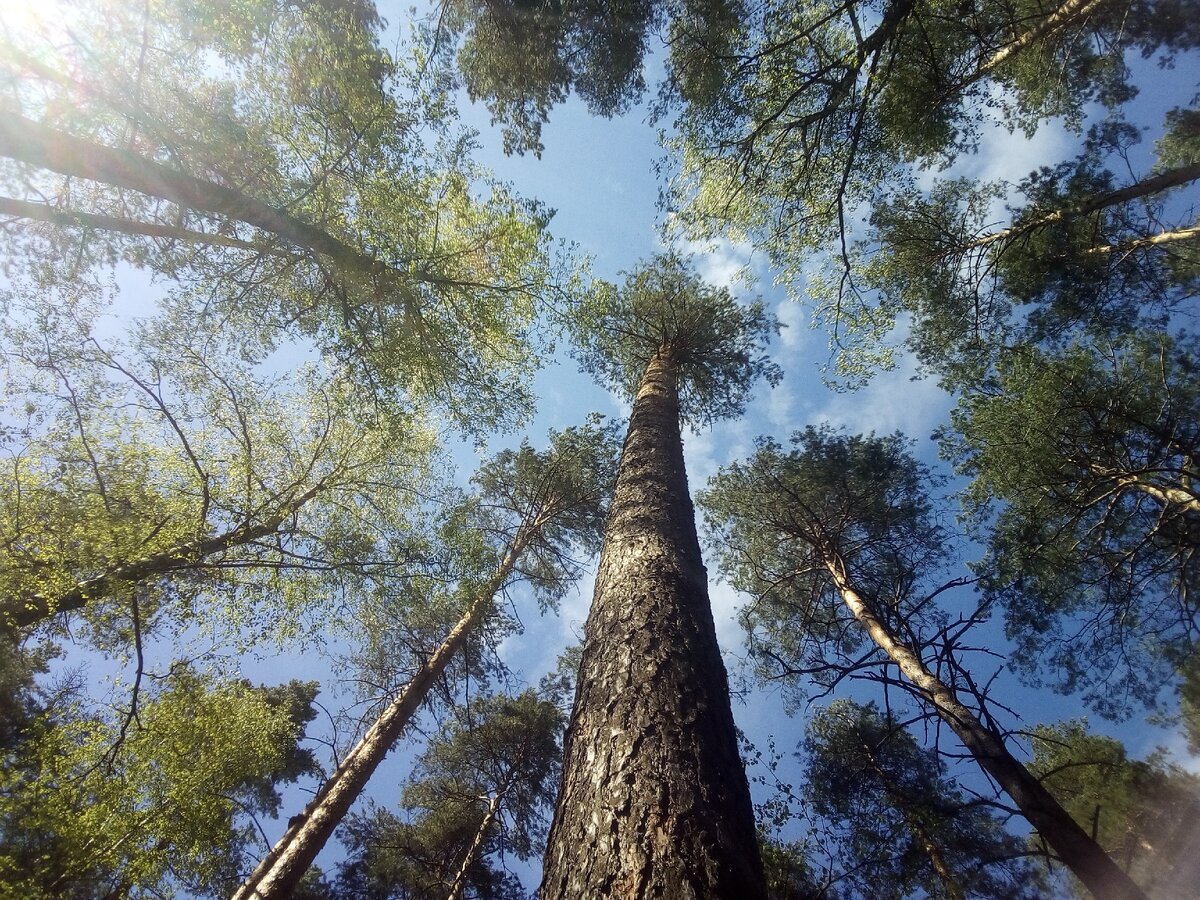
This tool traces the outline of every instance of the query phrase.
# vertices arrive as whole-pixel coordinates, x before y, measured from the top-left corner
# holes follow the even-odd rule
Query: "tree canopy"
[[[1196,565],[1200,515],[1200,410],[1195,309],[1200,280],[1200,120],[1191,79],[1200,47],[1198,0],[436,0],[411,11],[366,0],[47,0],[0,8],[0,897],[519,898],[542,870],[542,897],[1021,898],[1089,891],[1103,900],[1184,896],[1196,880],[1200,697]],[[697,532],[688,470],[718,474],[695,497],[709,517],[707,554]],[[802,334],[790,300],[804,303],[830,342],[828,357]],[[577,591],[596,573],[586,625]],[[649,160],[639,142],[657,129],[661,153]],[[725,625],[743,624],[746,657]]]
[[[727,289],[715,287],[702,280],[682,256],[665,254],[628,273],[622,287],[600,284],[575,309],[571,327],[581,368],[632,402],[652,357],[659,353],[668,356],[678,373],[680,414],[684,422],[703,424],[740,414],[754,380],[761,377],[773,384],[781,377],[781,369],[763,351],[778,325],[759,302],[741,306]]]

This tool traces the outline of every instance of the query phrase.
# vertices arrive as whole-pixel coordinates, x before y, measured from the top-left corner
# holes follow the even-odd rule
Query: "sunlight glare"
[[[9,41],[37,37],[52,40],[62,36],[66,31],[69,14],[69,5],[61,0],[0,0],[0,36]]]

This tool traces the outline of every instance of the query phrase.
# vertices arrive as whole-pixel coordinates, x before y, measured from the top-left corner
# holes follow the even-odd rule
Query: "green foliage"
[[[727,289],[708,286],[691,269],[688,261],[677,255],[657,257],[627,275],[622,287],[600,284],[578,305],[570,325],[582,369],[632,401],[651,359],[657,355],[669,360],[678,376],[681,420],[701,425],[740,414],[754,381],[761,376],[774,386],[782,378],[782,370],[762,352],[778,325],[758,301],[746,306],[738,304]]]
[[[762,839],[760,846],[767,886],[768,900],[837,900],[841,896],[829,887],[818,885],[805,855],[805,844],[798,842],[786,843]]]
[[[239,681],[226,681],[179,667],[135,711],[119,721],[78,708],[32,719],[17,753],[7,754],[0,796],[0,890],[7,896],[89,896],[99,883],[133,896],[171,896],[176,888],[193,893],[228,894],[251,859],[258,836],[250,817],[278,812],[277,785],[312,769],[312,757],[295,746],[313,712],[316,685],[296,683],[264,690]]]
[[[548,448],[537,452],[527,440],[519,448],[501,451],[481,466],[471,479],[479,498],[478,513],[471,525],[483,531],[501,552],[512,546],[523,526],[529,541],[517,564],[517,573],[532,585],[544,602],[553,603],[580,576],[583,559],[599,551],[616,472],[619,443],[619,422],[600,426],[598,418],[586,425],[550,432]]]
[[[537,451],[526,440],[518,448],[501,451],[483,463],[472,477],[475,495],[467,498],[450,495],[429,513],[430,533],[414,533],[408,546],[411,552],[398,576],[376,582],[369,597],[359,597],[356,629],[359,647],[351,656],[376,698],[379,687],[389,690],[407,682],[496,576],[503,559],[521,542],[521,552],[500,591],[521,582],[530,586],[543,608],[552,608],[582,573],[587,556],[598,551],[615,475],[618,447],[616,422],[603,427],[598,421],[550,433],[548,447]],[[494,605],[471,636],[467,652],[455,660],[472,677],[485,680],[495,667],[480,647],[493,645],[520,625]],[[453,676],[445,684],[458,683]]]
[[[794,435],[790,453],[771,441],[761,441],[753,458],[724,468],[698,498],[709,525],[725,579],[754,598],[741,617],[764,672],[791,675],[798,691],[805,690],[803,678],[811,677],[819,684],[830,685],[878,657],[862,649],[866,639],[843,604],[827,563],[840,559],[849,580],[878,618],[897,632],[917,637],[921,626],[940,619],[918,591],[945,561],[945,540],[927,491],[933,476],[910,455],[903,437],[847,436],[811,427]]]
[[[1087,690],[1086,698],[1106,716],[1126,712],[1132,699],[1151,704],[1164,683],[1194,651],[1197,578],[1195,555],[1200,508],[1194,486],[1200,457],[1200,394],[1194,342],[1173,342],[1162,335],[1146,333],[1108,346],[1072,346],[1055,355],[1024,347],[1002,356],[994,381],[961,399],[952,416],[954,431],[943,433],[943,453],[972,481],[964,497],[990,548],[983,567],[985,594],[1005,606],[1008,635],[1018,643],[1017,662],[1028,673],[1056,673],[1060,691]]]
[[[1089,732],[1083,719],[1058,724],[1038,726],[1034,732],[1034,759],[1030,767],[1077,822],[1095,836],[1112,858],[1154,896],[1183,897],[1194,887],[1194,860],[1190,842],[1200,824],[1200,779],[1165,760],[1158,751],[1144,760],[1130,760],[1121,742]],[[1081,885],[1073,884],[1078,896],[1088,895]]]
[[[404,561],[415,478],[424,478],[433,448],[433,434],[415,415],[377,409],[341,374],[301,369],[292,377],[260,375],[226,348],[220,337],[172,320],[152,322],[135,332],[127,346],[101,337],[100,325],[69,307],[44,306],[9,320],[4,330],[6,373],[4,407],[14,424],[2,438],[5,476],[0,485],[1,584],[8,614],[22,622],[23,607],[80,608],[102,642],[126,643],[135,599],[144,628],[162,616],[175,625],[197,624],[220,635],[290,637],[306,622],[327,624],[328,601],[392,575]]]
[[[797,301],[815,300],[818,318],[829,325],[839,375],[854,383],[895,359],[886,341],[902,310],[918,313],[913,343],[935,363],[993,337],[992,320],[1006,317],[1008,299],[968,279],[994,280],[992,252],[971,254],[954,247],[965,217],[980,224],[995,222],[994,187],[960,183],[935,187],[934,196],[905,230],[930,240],[916,247],[897,246],[904,234],[889,234],[889,219],[914,205],[915,167],[946,166],[977,147],[984,130],[997,124],[1031,133],[1046,119],[1061,117],[1078,129],[1092,100],[1117,105],[1133,97],[1123,54],[1134,49],[1165,62],[1200,39],[1189,2],[1063,3],[961,3],[956,0],[796,3],[767,1],[745,4],[736,33],[718,32],[706,66],[704,45],[681,52],[674,99],[681,104],[672,146],[681,161],[673,192],[678,217],[691,237],[723,236],[752,243],[770,256],[780,281]],[[1105,276],[1108,293],[1127,291],[1131,284],[1152,284],[1165,256],[1188,252],[1194,280],[1194,254],[1178,245],[1124,246],[1121,242],[1156,232],[1155,218],[1127,205],[1105,236],[1119,238],[1114,250],[1087,255],[1090,217],[1082,217],[1066,243],[1047,228],[1044,246],[1014,251],[1023,261],[1036,260],[1035,250],[1052,250],[1037,277],[1047,288],[1066,289],[1083,277]],[[814,251],[834,249],[815,287],[811,263]],[[875,216],[874,229],[858,248],[859,220]],[[1127,302],[1108,313],[1116,323]]]
[[[575,92],[593,114],[609,117],[624,112],[642,95],[646,87],[642,72],[649,34],[657,16],[655,0],[623,0],[614,4],[593,0],[565,3],[554,0],[444,0],[439,27],[463,36],[456,60],[471,100],[485,99],[494,123],[503,124],[505,153],[542,153],[541,128],[548,119],[550,109]]]
[[[545,839],[545,813],[556,789],[564,715],[555,705],[528,691],[517,697],[484,697],[457,711],[446,732],[431,740],[404,792],[404,807],[413,815],[407,822],[383,810],[350,820],[345,838],[351,857],[340,869],[337,889],[347,897],[443,898],[465,861],[468,865],[468,896],[486,898],[524,897],[517,883],[497,870],[486,857],[496,853],[511,853],[524,860],[539,852]],[[477,857],[467,860],[478,832],[485,824],[489,830]],[[499,815],[486,824],[488,807],[495,803]]]
[[[126,190],[118,172],[77,179],[59,176],[42,156],[0,171],[8,195],[60,213],[92,217],[76,225],[10,220],[7,262],[28,273],[32,295],[55,283],[101,278],[120,259],[173,279],[175,301],[225,324],[259,355],[297,334],[359,368],[359,377],[383,394],[415,398],[451,410],[463,427],[480,431],[519,420],[531,403],[523,381],[538,361],[532,325],[540,304],[566,290],[564,267],[552,254],[545,230],[550,213],[516,196],[471,162],[472,138],[456,128],[444,85],[426,77],[422,60],[393,59],[379,44],[381,22],[371,6],[362,2],[279,4],[272,1],[130,4],[93,0],[75,11],[69,40],[56,46],[16,32],[0,57],[0,96],[5,107],[71,138],[133,154],[126,166],[134,172],[156,163],[186,179],[197,202],[173,201],[168,187]],[[209,201],[221,198],[221,211],[204,211]],[[102,155],[79,151],[84,162]]]
[[[844,874],[838,885],[851,896],[904,898],[918,895],[932,897],[1033,898],[1045,895],[1045,886],[1022,856],[1021,839],[1004,831],[1002,823],[982,805],[965,796],[947,775],[937,750],[919,745],[899,720],[879,712],[873,704],[862,705],[843,700],[817,712],[809,723],[804,748],[807,760],[803,790],[815,813],[832,823],[840,841],[831,850]]]
[[[809,283],[820,318],[835,330],[838,372],[852,381],[867,378],[873,369],[891,364],[894,350],[887,342],[902,314],[912,315],[906,345],[952,389],[977,383],[1004,347],[1023,342],[1060,342],[1082,334],[1108,337],[1138,325],[1157,328],[1194,298],[1200,277],[1196,256],[1196,234],[1170,210],[1172,199],[1193,180],[1185,115],[1171,114],[1180,123],[1159,146],[1164,159],[1180,162],[1129,185],[1111,170],[1128,166],[1129,149],[1139,138],[1137,130],[1115,118],[1093,128],[1076,159],[1033,172],[1015,186],[962,179],[941,180],[924,194],[913,188],[900,190],[871,210],[869,235]],[[1007,228],[995,229],[998,201],[1015,190],[1023,198]],[[1155,186],[1155,178],[1176,178]]]

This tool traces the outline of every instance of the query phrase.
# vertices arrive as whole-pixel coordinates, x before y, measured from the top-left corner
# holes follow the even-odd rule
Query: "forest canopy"
[[[50,0],[0,6],[0,897],[574,898],[580,896],[782,898],[1184,898],[1200,880],[1200,334],[1200,4],[1195,0],[435,0],[416,8],[370,0]]]

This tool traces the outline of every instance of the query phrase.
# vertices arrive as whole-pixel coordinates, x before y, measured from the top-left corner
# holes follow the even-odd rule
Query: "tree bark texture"
[[[566,736],[563,778],[544,863],[541,900],[580,900],[584,898],[724,898],[752,900],[766,896],[748,786],[737,747],[726,673],[718,646],[685,471],[679,420],[677,373],[667,346],[652,358],[636,397],[623,451],[588,621],[573,713]]]
[[[1008,749],[1002,738],[982,723],[972,711],[958,699],[954,691],[927,668],[918,655],[897,637],[874,613],[849,582],[843,562],[836,552],[825,549],[825,563],[846,606],[875,643],[891,658],[955,733],[978,763],[1010,797],[1024,816],[1077,878],[1100,900],[1147,900],[1146,894],[1109,856]]]
[[[429,692],[491,605],[494,597],[510,576],[530,536],[529,530],[522,528],[498,570],[433,654],[348,753],[303,812],[294,817],[284,835],[267,854],[256,869],[234,894],[232,900],[280,900],[290,896],[372,776],[412,719]]]

